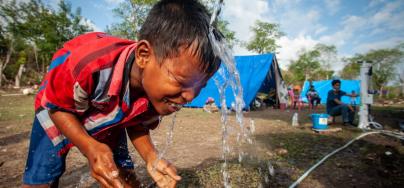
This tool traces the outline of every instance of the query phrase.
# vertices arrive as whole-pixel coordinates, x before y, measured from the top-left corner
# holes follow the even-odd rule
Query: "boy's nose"
[[[183,90],[181,95],[183,99],[187,102],[191,102],[196,96],[197,95],[195,89],[193,88],[190,88]]]

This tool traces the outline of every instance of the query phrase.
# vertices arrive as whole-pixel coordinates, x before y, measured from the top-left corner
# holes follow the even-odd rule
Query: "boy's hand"
[[[351,105],[348,105],[348,107],[352,112],[356,111],[354,109]]]
[[[93,177],[104,187],[123,188],[123,184],[119,176],[119,171],[115,164],[113,158],[113,154],[110,148],[105,144],[99,143],[95,143],[97,144],[93,144],[89,152],[84,156],[87,156],[89,163],[92,177]]]
[[[160,188],[172,188],[176,186],[177,182],[177,181],[181,180],[181,177],[177,175],[177,171],[176,168],[167,161],[163,159],[162,159],[157,162],[157,163],[154,161],[147,163],[147,168],[148,172],[150,175]]]

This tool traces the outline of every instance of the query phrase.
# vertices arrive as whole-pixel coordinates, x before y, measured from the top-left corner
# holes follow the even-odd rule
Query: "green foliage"
[[[27,60],[27,56],[25,52],[26,51],[22,51],[18,53],[16,60],[16,62],[6,67],[5,72],[6,77],[11,78],[16,75],[21,64],[26,64]]]
[[[349,63],[345,66],[344,67],[340,73],[340,77],[343,79],[357,79],[359,76],[360,68],[360,64],[356,63],[358,58],[356,57],[352,57],[354,58],[346,58],[342,60]]]
[[[350,79],[358,77],[360,72],[360,65],[356,63],[359,61],[366,61],[372,63],[372,69],[373,73],[372,77],[372,81],[374,85],[377,89],[382,89],[390,81],[395,80],[397,72],[396,71],[396,65],[403,61],[404,53],[400,45],[394,48],[390,48],[375,50],[370,51],[365,54],[356,54],[354,57],[345,59],[346,62],[348,62],[347,66],[342,70],[341,77],[343,78]]]
[[[389,92],[386,97],[386,99],[392,100],[390,99],[394,99],[398,96],[393,92]]]
[[[281,73],[284,80],[287,85],[292,84],[290,83],[294,83],[294,78],[292,73],[287,69],[281,69]]]
[[[312,79],[317,80],[319,75],[317,73],[321,71],[322,71],[321,66],[321,65],[318,59],[320,56],[320,52],[316,50],[309,50],[311,51],[307,51],[300,54],[298,60],[292,62],[289,67],[289,70],[293,76],[293,82],[296,83],[302,84],[305,80],[310,79]]]
[[[255,24],[251,29],[252,32],[254,32],[254,36],[252,40],[247,43],[246,47],[248,50],[256,52],[260,54],[269,53],[274,53],[279,46],[277,45],[276,44],[276,40],[280,38],[280,37],[284,35],[284,33],[280,31],[279,25],[270,23],[264,22],[257,20]]]
[[[119,6],[113,10],[115,16],[121,18],[121,22],[113,24],[107,27],[106,32],[111,34],[117,36],[134,40],[137,40],[137,36],[139,31],[145,20],[150,10],[157,0],[124,0]],[[217,27],[222,33],[225,37],[231,49],[234,44],[238,42],[235,38],[235,32],[231,31],[227,28],[229,23],[223,20],[219,17],[216,23],[215,23]],[[213,6],[216,1],[212,0],[205,0],[201,2],[207,7],[209,12],[213,12]]]
[[[326,70],[325,73],[331,69],[331,64],[333,64],[337,63],[338,60],[337,55],[337,50],[335,45],[327,45],[319,43],[313,49],[319,51],[320,55],[318,59],[320,63],[322,66],[322,68]]]
[[[234,45],[242,43],[235,37],[235,32],[228,29],[229,22],[225,20],[223,20],[220,13],[213,24],[224,36],[226,40],[227,44],[230,49],[234,47]],[[210,14],[213,14],[214,9],[217,2],[216,0],[203,0],[201,1],[207,8]]]
[[[149,12],[153,4],[157,3],[157,0],[125,0],[116,8],[113,11],[116,16],[122,19],[120,23],[111,24],[113,25],[107,27],[106,32],[107,32],[113,35],[134,40],[137,40],[137,35]]]
[[[301,84],[306,80],[313,80],[328,79],[332,77],[334,73],[330,66],[337,62],[337,51],[335,46],[331,45],[317,44],[312,50],[302,51],[296,61],[292,61],[289,67],[288,73],[287,75],[288,83]]]
[[[231,49],[237,44],[241,42],[235,38],[235,32],[230,30],[227,28],[229,23],[227,21],[219,19],[217,22],[217,27],[219,30],[224,36],[227,42],[228,47]]]
[[[0,29],[1,34],[0,43],[0,59],[4,60],[7,53],[12,52],[24,52],[25,61],[21,54],[13,53],[8,70],[12,72],[7,73],[8,77],[14,77],[20,63],[24,62],[29,67],[35,67],[37,72],[40,72],[39,68],[41,63],[42,72],[45,72],[44,68],[49,64],[53,53],[62,46],[62,44],[76,36],[85,32],[90,31],[89,27],[83,23],[80,7],[73,13],[70,5],[63,0],[59,1],[57,12],[47,7],[39,0],[30,0],[28,1],[6,1],[0,5],[0,18],[2,22]],[[37,65],[28,65],[34,63]],[[31,57],[35,54],[36,57]]]

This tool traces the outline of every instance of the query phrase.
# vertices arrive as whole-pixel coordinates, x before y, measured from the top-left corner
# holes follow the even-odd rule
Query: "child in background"
[[[350,97],[351,103],[350,101],[351,105],[356,106],[356,94],[355,90],[352,90],[352,91],[351,95],[354,97]]]
[[[306,95],[309,100],[310,103],[313,108],[315,109],[317,106],[321,101],[321,99],[317,91],[316,91],[314,86],[312,85],[310,85],[309,89]]]
[[[210,113],[214,113],[219,111],[218,107],[217,107],[213,98],[212,97],[208,97],[208,98],[205,102],[205,104],[203,108],[204,111]]]
[[[64,44],[63,48],[55,53],[48,72],[43,81],[35,101],[35,117],[32,130],[27,162],[23,179],[23,187],[57,187],[59,179],[65,170],[66,155],[72,146],[76,146],[88,160],[91,175],[104,187],[124,187],[139,186],[130,170],[134,167],[127,147],[127,136],[146,163],[148,172],[159,187],[174,187],[180,179],[174,166],[164,159],[158,159],[156,151],[148,131],[158,125],[160,117],[178,111],[186,103],[191,101],[197,96],[208,80],[217,71],[221,60],[213,54],[211,41],[208,37],[210,18],[205,8],[197,0],[162,0],[153,7],[139,33],[139,41],[136,42],[107,35],[103,33],[89,33],[78,37]],[[214,34],[217,40],[221,40],[221,35],[214,29]]]

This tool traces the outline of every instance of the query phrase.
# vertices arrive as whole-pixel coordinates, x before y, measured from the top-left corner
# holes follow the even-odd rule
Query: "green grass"
[[[0,96],[0,122],[5,121],[15,121],[32,119],[34,114],[34,97],[36,96],[31,95],[29,96]]]
[[[402,106],[373,106],[372,105],[371,110],[380,111],[397,111],[404,110],[404,105]]]

